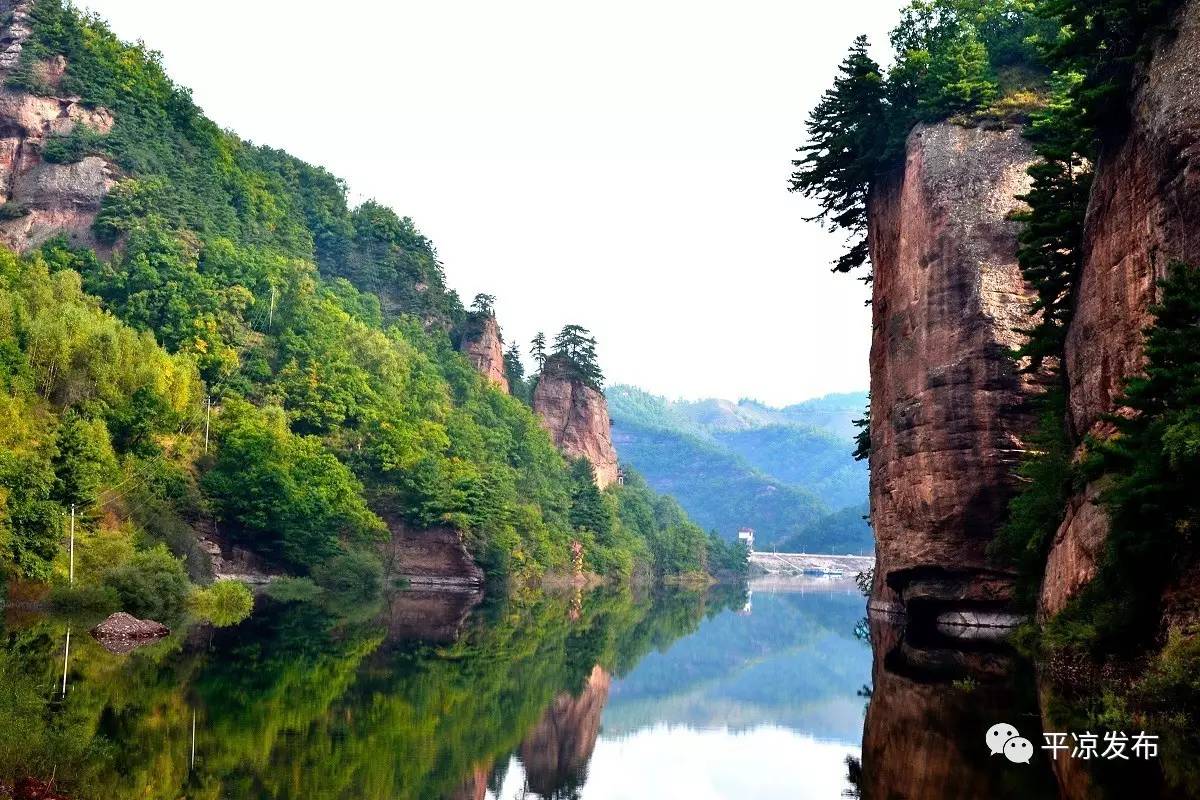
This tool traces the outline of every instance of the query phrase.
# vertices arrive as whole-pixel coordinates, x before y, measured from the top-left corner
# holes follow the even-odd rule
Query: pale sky
[[[478,291],[494,294],[505,335],[525,344],[539,328],[551,333],[570,321],[592,329],[608,383],[631,383],[668,397],[752,397],[781,405],[828,392],[866,388],[870,327],[863,283],[828,271],[843,239],[803,220],[812,206],[785,190],[793,149],[803,140],[803,122],[856,34],[867,32],[879,51],[902,0],[793,1],[617,0],[594,4],[561,0],[465,0],[300,2],[277,0],[82,0],[126,39],[142,39],[163,54],[167,68],[216,122],[255,142],[282,148],[347,180],[355,201],[373,198],[412,218],[436,244],[450,284],[468,302]]]

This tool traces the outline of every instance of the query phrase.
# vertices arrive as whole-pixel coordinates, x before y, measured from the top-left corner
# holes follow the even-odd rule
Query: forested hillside
[[[614,432],[622,460],[640,470],[653,488],[676,498],[699,523],[731,539],[740,527],[754,527],[759,547],[789,541],[814,551],[855,552],[872,547],[869,526],[839,511],[850,507],[859,518],[867,496],[866,465],[853,461],[852,419],[861,416],[866,400],[862,393],[829,396],[778,410],[749,399],[734,403],[722,400],[670,401],[628,386],[613,386],[608,391]]]
[[[585,569],[613,577],[705,571],[710,561],[734,560],[670,503],[637,486],[597,491],[588,465],[564,462],[526,403],[487,384],[451,343],[469,317],[446,281],[435,249],[411,221],[372,201],[350,208],[345,185],[327,171],[219,129],[164,72],[157,53],[118,41],[104,24],[54,0],[18,4],[31,33],[5,80],[6,95],[18,103],[44,96],[111,113],[110,131],[81,124],[56,127],[40,147],[40,164],[71,165],[101,159],[113,180],[90,230],[0,255],[0,552],[4,574],[36,581],[62,580],[67,569],[62,543],[70,507],[76,506],[79,531],[76,600],[148,611],[162,599],[176,609],[187,587],[182,555],[194,580],[205,576],[195,529],[210,530],[292,572],[373,584],[381,570],[374,549],[397,523],[414,530],[445,525],[462,532],[470,551],[493,578],[523,579],[571,566],[571,543],[581,542]],[[37,211],[12,201],[2,207],[4,220],[35,219]]]

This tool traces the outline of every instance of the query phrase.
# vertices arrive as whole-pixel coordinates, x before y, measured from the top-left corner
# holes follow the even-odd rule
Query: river
[[[447,798],[540,798],[598,800],[625,798],[940,798],[1128,796],[1101,792],[1091,769],[1056,770],[1040,752],[1029,765],[990,755],[981,738],[989,726],[1002,720],[1040,744],[1044,718],[1032,672],[1012,651],[988,646],[955,649],[905,639],[898,627],[864,620],[864,600],[850,581],[774,579],[701,593],[527,595],[479,604],[467,596],[402,593],[370,608],[330,608],[311,603],[260,602],[251,618],[231,628],[182,627],[165,640],[125,655],[109,653],[81,631],[88,621],[8,615],[0,659],[0,787],[53,783],[54,798]],[[1158,763],[1134,765],[1145,798],[1163,791]]]

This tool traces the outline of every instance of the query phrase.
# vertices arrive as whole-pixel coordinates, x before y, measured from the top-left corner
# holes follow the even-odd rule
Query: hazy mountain
[[[607,389],[614,439],[620,459],[636,468],[656,490],[675,496],[697,522],[731,538],[742,525],[756,528],[760,547],[792,538],[811,550],[857,551],[871,548],[870,530],[860,519],[867,495],[867,466],[852,459],[853,420],[862,416],[866,401],[865,392],[831,395],[782,408],[773,408],[754,400],[669,401],[631,386],[617,385]]]

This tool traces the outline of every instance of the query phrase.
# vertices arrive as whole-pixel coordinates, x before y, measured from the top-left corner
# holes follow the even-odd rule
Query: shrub
[[[310,602],[322,594],[322,589],[315,584],[310,578],[285,576],[274,580],[265,587],[264,592],[270,598],[279,602]]]
[[[345,599],[368,601],[378,596],[382,588],[383,570],[380,560],[374,554],[361,550],[354,550],[336,556],[312,568],[312,576],[317,585]]]
[[[253,608],[253,596],[246,585],[236,580],[219,580],[208,587],[196,590],[189,599],[189,607],[196,615],[218,627],[227,627],[237,624],[249,616]]]
[[[164,545],[159,544],[152,549],[134,554],[128,563],[109,572],[105,579],[105,584],[114,590],[120,601],[123,610],[136,616],[162,620],[178,617],[187,599],[190,586],[186,571],[181,561],[173,557]]]

